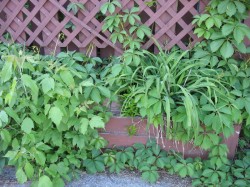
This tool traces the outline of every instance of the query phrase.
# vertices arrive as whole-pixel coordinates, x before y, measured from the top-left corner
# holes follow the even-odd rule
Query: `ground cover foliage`
[[[99,76],[98,71],[93,68],[94,64],[85,64],[81,65],[76,62],[88,60],[86,57],[78,53],[60,53],[57,58],[49,57],[45,57],[32,53],[26,51],[14,44],[1,44],[1,100],[0,125],[1,129],[0,133],[1,137],[1,166],[7,165],[15,165],[17,169],[16,175],[19,182],[23,183],[30,179],[37,179],[40,186],[47,183],[54,186],[64,184],[62,178],[69,180],[77,174],[77,169],[83,166],[83,161],[87,159],[91,151],[98,150],[106,145],[106,141],[102,138],[98,136],[97,128],[103,128],[111,115],[103,103],[106,99],[111,97],[111,93]],[[92,59],[95,64],[101,59]]]
[[[183,51],[175,47],[168,51],[163,49],[159,45],[159,53],[155,54],[141,49],[141,45],[146,39],[151,37],[151,29],[141,24],[137,6],[118,14],[114,11],[122,6],[118,0],[106,2],[101,8],[102,14],[106,15],[104,22],[103,31],[108,30],[112,33],[110,38],[113,43],[120,42],[125,50],[123,55],[106,60],[98,58],[91,58],[83,54],[75,52],[62,52],[55,56],[42,56],[26,49],[16,44],[0,44],[0,79],[1,83],[0,92],[0,169],[7,165],[12,165],[16,167],[16,175],[18,182],[24,183],[28,180],[32,180],[32,186],[64,186],[66,182],[78,176],[80,170],[85,170],[89,173],[101,172],[105,170],[118,173],[123,169],[137,170],[142,173],[142,178],[152,183],[158,180],[160,170],[186,177],[191,177],[193,181],[193,186],[250,186],[250,153],[248,149],[250,133],[250,61],[246,54],[250,52],[243,42],[244,38],[250,38],[250,29],[242,22],[247,16],[250,6],[248,1],[240,0],[235,1],[229,0],[212,0],[207,7],[206,12],[195,17],[193,22],[196,26],[195,33],[204,40],[188,51]],[[128,148],[106,149],[107,142],[98,135],[98,128],[104,128],[111,115],[108,108],[109,102],[116,100],[118,95],[122,102],[122,114],[126,116],[140,116],[148,119],[148,124],[157,127],[164,138],[186,142],[193,141],[194,145],[210,152],[207,160],[184,158],[179,153],[162,151],[154,140],[149,140],[146,145],[138,144]],[[221,134],[226,138],[234,134],[234,124],[242,124],[242,138],[240,142],[240,151],[234,161],[227,159],[228,147],[221,142]],[[75,15],[78,9],[83,7],[80,3],[67,9]],[[136,124],[128,129],[130,135],[136,134]]]

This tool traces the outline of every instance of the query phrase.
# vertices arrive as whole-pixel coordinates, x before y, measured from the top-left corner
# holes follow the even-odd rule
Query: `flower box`
[[[143,120],[140,118],[117,117],[116,117],[113,117],[106,125],[104,130],[100,131],[100,135],[104,138],[109,142],[108,147],[121,146],[130,146],[136,143],[146,143],[149,138],[155,138],[160,146],[164,149],[168,151],[169,150],[174,150],[183,154],[184,157],[198,157],[205,158],[208,156],[208,152],[203,150],[199,147],[195,147],[193,143],[191,142],[185,144],[179,141],[169,140],[166,139],[165,136],[160,133],[152,126],[147,131],[146,124],[146,120]],[[235,133],[231,137],[227,138],[223,138],[223,142],[228,146],[229,152],[227,157],[231,159],[234,157],[238,143],[239,136],[241,127],[240,125],[235,125]],[[129,136],[127,128],[132,124],[136,124],[137,129],[138,129],[136,134],[132,136]]]

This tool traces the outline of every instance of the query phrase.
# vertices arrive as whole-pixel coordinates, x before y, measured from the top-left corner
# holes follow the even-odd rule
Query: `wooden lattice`
[[[121,45],[114,45],[109,39],[111,33],[102,31],[103,20],[97,17],[100,13],[100,6],[108,0],[77,0],[85,6],[84,10],[79,10],[76,16],[66,10],[66,8],[70,1],[68,0],[0,0],[0,32],[1,40],[5,41],[5,34],[9,33],[13,40],[28,46],[32,45],[36,45],[44,48],[44,52],[48,54],[55,50],[55,46],[59,46],[56,49],[57,53],[63,48],[67,47],[71,50],[79,50],[85,52],[90,48],[93,55],[97,55],[106,56],[112,54],[121,54],[123,51]],[[142,23],[153,29],[154,38],[158,40],[159,44],[168,49],[176,45],[183,49],[187,49],[191,45],[198,41],[197,37],[193,33],[193,26],[191,22],[193,15],[203,12],[207,0],[157,0],[156,6],[148,7],[145,2],[149,0],[121,0],[123,8],[129,8],[133,6],[139,6],[140,10],[139,14],[142,18]],[[149,49],[154,49],[154,44],[153,40],[148,39],[143,46],[143,48]],[[66,29],[67,23],[72,23],[75,29]],[[64,36],[64,40],[59,40],[59,35]]]

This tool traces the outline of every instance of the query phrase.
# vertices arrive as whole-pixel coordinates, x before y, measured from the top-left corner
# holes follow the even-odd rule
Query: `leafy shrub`
[[[197,27],[194,32],[199,37],[204,37],[208,42],[208,44],[212,52],[221,55],[224,59],[232,57],[236,50],[246,54],[247,50],[245,45],[243,42],[245,37],[250,38],[250,31],[249,27],[241,22],[248,17],[248,10],[250,9],[250,5],[249,1],[243,0],[235,0],[237,1],[229,0],[225,0],[221,1],[217,0],[211,0],[207,8],[207,12],[203,14],[195,16],[193,22],[197,24]]]
[[[234,55],[236,52],[245,53],[249,52],[249,48],[244,45],[243,41],[245,37],[250,38],[250,30],[243,22],[250,8],[248,1],[240,0],[235,1],[227,0],[222,1],[214,0],[209,3],[205,14],[195,16],[193,23],[197,24],[195,32],[199,37],[204,37],[206,40],[199,44],[189,51],[182,51],[174,48],[170,51],[162,51],[159,46],[160,53],[156,55],[132,46],[128,47],[119,61],[114,61],[112,68],[106,68],[109,72],[107,79],[108,83],[112,86],[115,92],[121,95],[123,103],[124,114],[131,113],[133,117],[133,111],[139,110],[140,116],[147,118],[149,126],[151,123],[156,127],[161,127],[161,131],[166,131],[166,138],[171,139],[180,140],[184,142],[193,141],[195,145],[210,151],[209,159],[203,162],[198,160],[194,161],[191,159],[184,160],[169,156],[170,163],[165,163],[165,167],[171,173],[178,173],[181,177],[190,176],[194,178],[193,183],[194,186],[247,186],[249,181],[245,173],[249,170],[240,168],[239,165],[231,164],[227,157],[228,148],[221,141],[220,134],[227,138],[234,133],[234,124],[242,124],[245,136],[249,137],[250,127],[249,123],[250,115],[249,111],[250,75],[250,67],[247,61],[236,59]],[[114,28],[120,28],[121,22],[113,25],[111,32],[115,33]],[[236,177],[233,173],[233,165],[238,168],[234,171],[240,171]],[[150,167],[145,168],[152,173],[158,169]],[[113,17],[118,16],[120,20],[124,15],[112,15]],[[245,183],[240,179],[244,177],[247,179]],[[247,165],[246,159],[243,159],[245,163],[240,166]],[[113,24],[107,19],[107,24]],[[136,39],[140,35],[133,35]],[[240,173],[244,170],[244,174]],[[148,179],[148,173],[146,175]]]
[[[136,104],[141,116],[147,118],[149,124],[156,126],[166,127],[167,131],[167,137],[179,140],[186,142],[195,137],[195,143],[206,149],[219,142],[219,137],[215,135],[223,132],[226,137],[230,136],[233,132],[233,124],[237,119],[231,119],[228,112],[231,114],[232,107],[229,103],[233,101],[233,96],[230,95],[228,82],[218,80],[219,72],[209,67],[200,59],[191,59],[188,51],[184,52],[177,50],[169,53],[161,51],[157,56],[144,50],[141,58],[141,62],[138,66],[123,64],[115,64],[111,70],[110,74],[107,79],[111,85],[117,85],[117,94],[122,93],[127,89],[134,91],[127,94],[127,98],[124,103],[124,105],[132,102]],[[203,130],[200,125],[201,120],[204,124],[204,127],[208,133],[202,135]],[[213,142],[209,143],[210,138]],[[213,131],[217,132],[214,135]],[[211,116],[211,119],[207,118]]]
[[[145,25],[141,23],[141,19],[139,13],[140,8],[136,4],[134,7],[127,9],[121,11],[117,14],[115,10],[122,8],[121,2],[118,0],[112,0],[114,1],[109,1],[103,4],[100,9],[102,13],[105,17],[103,26],[102,28],[103,32],[107,31],[111,32],[110,39],[113,43],[119,43],[123,46],[124,53],[119,57],[123,59],[124,63],[129,64],[133,63],[134,64],[139,65],[142,54],[140,50],[142,44],[147,38],[151,37],[152,33],[151,29]]]
[[[89,152],[98,152],[99,149],[105,147],[106,141],[98,135],[97,128],[103,128],[111,115],[103,104],[106,99],[111,97],[111,93],[109,89],[105,87],[105,83],[100,79],[99,72],[94,69],[94,65],[84,61],[85,57],[77,53],[72,53],[71,57],[66,53],[59,53],[58,58],[50,57],[45,57],[27,52],[14,47],[14,45],[1,44],[1,50],[0,54],[1,58],[0,65],[1,69],[0,78],[1,83],[0,92],[0,146],[1,162],[8,161],[7,165],[13,165],[17,168],[16,176],[19,182],[23,183],[28,180],[34,180],[34,185],[38,180],[38,184],[48,183],[52,186],[63,186],[65,182],[61,179],[70,180],[77,174],[77,170],[87,165],[86,163],[91,156]]]
[[[248,136],[249,132],[249,97],[249,77],[250,73],[249,64],[232,58],[236,51],[243,53],[249,52],[249,49],[242,43],[245,37],[250,37],[250,30],[242,21],[247,18],[250,7],[248,1],[240,0],[235,1],[227,0],[222,1],[214,0],[208,4],[205,14],[195,16],[193,23],[197,24],[194,32],[200,37],[207,39],[189,51],[182,51],[174,48],[170,51],[162,51],[159,45],[160,52],[156,55],[132,46],[126,49],[119,62],[115,61],[112,68],[106,69],[111,73],[107,76],[107,80],[116,93],[120,94],[123,99],[123,107],[125,116],[130,111],[134,111],[139,110],[140,116],[147,118],[148,124],[152,124],[157,127],[160,126],[162,131],[166,131],[166,137],[170,139],[180,140],[185,142],[194,140],[194,144],[206,150],[210,150],[215,146],[219,146],[220,140],[219,134],[223,134],[226,138],[234,133],[234,124],[243,124],[244,133]],[[121,29],[123,15],[116,15],[112,10],[112,16],[108,16],[104,23],[112,25],[110,32],[116,33],[115,28]],[[119,16],[120,21],[116,24],[108,19],[115,16]],[[104,4],[108,7],[111,2]],[[118,1],[115,1],[114,10]],[[140,35],[134,35],[136,39]],[[218,159],[213,158],[217,163]],[[133,23],[129,27],[133,28]],[[223,153],[227,153],[226,148]]]

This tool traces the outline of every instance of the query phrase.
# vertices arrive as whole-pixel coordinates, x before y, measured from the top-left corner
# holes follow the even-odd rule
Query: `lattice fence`
[[[68,0],[0,0],[0,32],[1,40],[5,41],[6,34],[10,34],[13,40],[28,46],[33,45],[41,47],[44,53],[48,54],[55,50],[58,52],[67,48],[70,50],[78,50],[84,52],[90,49],[93,55],[106,56],[113,54],[117,55],[122,53],[122,48],[120,44],[114,45],[109,39],[111,33],[101,31],[103,19],[98,17],[101,5],[108,0],[77,0],[85,6],[84,10],[79,10],[76,16],[66,10],[67,5],[71,2]],[[193,27],[191,23],[193,15],[203,12],[207,0],[157,0],[157,5],[153,7],[149,7],[145,4],[150,0],[121,0],[123,8],[129,8],[133,6],[138,6],[140,10],[139,14],[142,19],[142,23],[153,29],[154,37],[164,47],[168,49],[176,45],[183,49],[187,49],[191,45],[198,41],[197,37],[193,33]],[[153,41],[149,39],[144,43],[143,48],[155,50]],[[65,27],[70,22],[75,29]],[[64,39],[59,39],[59,35],[64,36]]]

